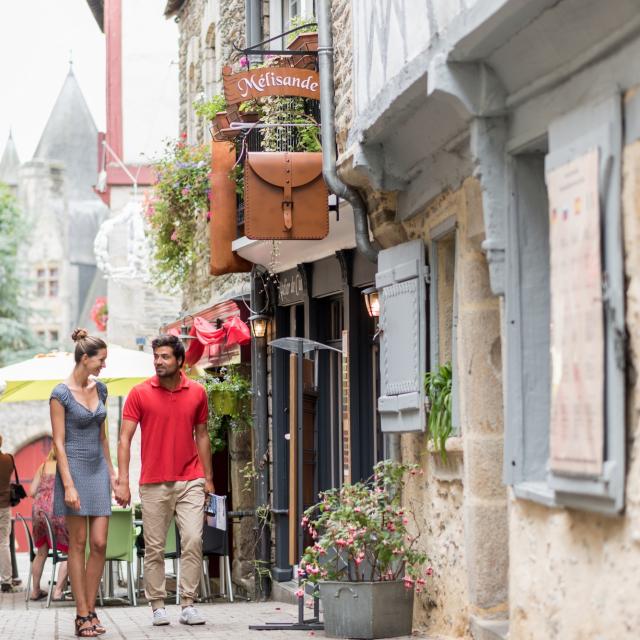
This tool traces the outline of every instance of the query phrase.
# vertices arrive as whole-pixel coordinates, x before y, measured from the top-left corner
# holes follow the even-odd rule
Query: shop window
[[[434,371],[444,364],[451,363],[452,369],[452,418],[454,434],[459,432],[458,374],[457,367],[457,326],[458,322],[456,280],[455,276],[457,255],[456,248],[456,220],[452,217],[440,224],[432,230],[429,251],[430,284],[429,303],[430,327],[430,370]]]
[[[625,382],[624,311],[620,197],[620,164],[622,124],[620,98],[616,96],[605,101],[576,110],[551,123],[546,157],[541,149],[514,157],[511,192],[515,193],[508,219],[507,275],[505,305],[506,346],[505,396],[505,480],[513,485],[516,496],[548,504],[613,514],[624,508],[625,454]],[[593,254],[602,257],[601,269],[588,272],[600,282],[596,303],[601,308],[602,331],[584,323],[584,309],[593,309],[593,304],[580,306],[580,292],[587,282],[585,269],[578,263],[586,254],[581,245],[576,261],[564,265],[557,256],[570,255],[577,238],[590,237],[597,246]],[[569,234],[567,241],[555,225],[574,216],[597,216],[599,204],[600,242],[583,233]],[[583,329],[587,337],[580,343],[586,353],[600,353],[599,366],[585,366],[575,354],[581,350],[559,343],[558,335],[572,336]],[[566,273],[577,304],[572,308],[557,306],[565,297]],[[593,176],[585,169],[572,164],[593,155],[598,154]],[[579,401],[584,369],[588,371],[589,403]],[[557,170],[570,166],[565,183],[557,184]],[[556,207],[564,190],[571,194],[566,206]],[[582,183],[585,199],[574,190]],[[597,186],[598,198],[588,194]]]

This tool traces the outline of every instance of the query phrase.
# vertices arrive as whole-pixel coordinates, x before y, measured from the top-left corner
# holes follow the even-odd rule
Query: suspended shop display
[[[237,235],[237,204],[236,185],[230,174],[236,163],[236,155],[235,146],[229,142],[222,142],[213,140],[211,148],[211,203],[210,236],[210,274],[215,275],[246,272],[251,270],[252,264],[232,251],[231,246]]]
[[[286,152],[248,152],[245,164],[245,233],[248,238],[263,240],[315,240],[325,238],[329,232],[328,191],[322,175],[322,154],[310,152]]]

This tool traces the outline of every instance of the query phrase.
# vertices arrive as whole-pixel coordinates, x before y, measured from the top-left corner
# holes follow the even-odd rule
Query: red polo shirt
[[[201,385],[189,379],[181,372],[180,385],[172,392],[160,386],[157,375],[135,386],[130,392],[126,400],[123,411],[123,419],[139,423],[141,428],[141,458],[142,464],[140,484],[145,484],[191,480],[204,477],[204,471],[198,456],[194,438],[194,429],[197,424],[206,424],[208,416],[208,405],[206,392]]]

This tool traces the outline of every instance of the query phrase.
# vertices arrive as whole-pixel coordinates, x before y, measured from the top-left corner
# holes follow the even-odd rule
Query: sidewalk
[[[98,609],[101,620],[108,630],[104,640],[132,640],[153,639],[190,640],[201,638],[211,640],[307,640],[311,637],[325,638],[324,632],[294,631],[253,631],[248,629],[249,625],[280,621],[293,622],[297,620],[297,606],[276,601],[262,602],[240,602],[230,603],[221,601],[211,604],[196,604],[208,623],[200,626],[187,626],[177,623],[180,607],[175,605],[167,605],[171,625],[164,627],[152,627],[151,622],[151,611],[148,605],[133,606],[111,605]],[[73,623],[75,613],[73,601],[54,602],[48,610],[45,605],[46,600],[25,604],[25,590],[9,594],[0,593],[0,640],[71,640],[75,638]],[[26,582],[28,559],[19,557],[20,573],[24,586]],[[46,564],[42,585],[46,585],[50,563]],[[403,640],[419,639],[428,640],[425,636],[416,634]]]

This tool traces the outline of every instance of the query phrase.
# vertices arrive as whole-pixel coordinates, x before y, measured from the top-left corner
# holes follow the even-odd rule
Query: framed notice
[[[550,320],[551,376],[550,469],[555,473],[596,476],[602,474],[604,447],[604,406],[605,378],[600,213],[598,183],[598,150],[593,149],[567,163],[546,171],[549,200],[550,278],[551,306]]]

